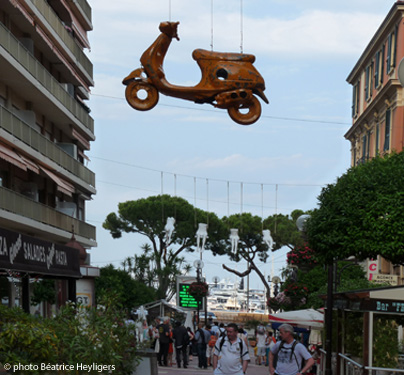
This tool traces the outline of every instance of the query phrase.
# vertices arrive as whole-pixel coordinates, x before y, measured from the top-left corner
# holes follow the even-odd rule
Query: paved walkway
[[[188,368],[178,368],[176,364],[171,367],[164,367],[158,366],[158,375],[183,375],[187,374],[191,375],[209,375],[213,374],[213,367],[209,367],[206,369],[198,369],[198,358],[194,356],[192,361],[189,362]],[[251,348],[250,349],[250,357],[251,359],[247,371],[247,375],[268,375],[269,371],[268,367],[263,365],[259,366],[255,364],[255,357]]]
[[[206,369],[199,369],[196,363],[194,365],[192,360],[187,369],[181,368],[176,367],[178,366],[168,367],[158,367],[158,374],[161,375],[165,374],[166,375],[172,375],[176,374],[181,375],[189,374],[196,375],[208,375],[213,374],[213,368],[209,367]],[[254,364],[250,362],[247,371],[247,375],[268,375],[269,373],[268,367],[263,365],[259,366]]]

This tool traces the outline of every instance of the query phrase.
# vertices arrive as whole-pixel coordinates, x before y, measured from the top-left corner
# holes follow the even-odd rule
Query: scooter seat
[[[233,61],[238,61],[249,62],[253,63],[255,60],[255,56],[250,54],[232,53],[226,53],[210,51],[202,49],[195,49],[192,54],[193,59],[197,61],[204,59],[212,60]]]

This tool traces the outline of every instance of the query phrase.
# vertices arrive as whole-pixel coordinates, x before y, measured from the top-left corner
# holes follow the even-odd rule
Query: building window
[[[384,146],[383,150],[386,151],[390,150],[390,137],[391,119],[391,108],[387,109],[385,119],[385,129]]]
[[[387,56],[386,63],[387,67],[386,68],[388,73],[395,67],[396,53],[396,45],[397,25],[395,29],[390,35],[389,35],[387,43]]]
[[[384,65],[384,45],[383,48],[376,53],[375,60],[375,68],[374,83],[374,87],[377,88],[383,83]]]
[[[377,124],[376,127],[375,145],[375,155],[378,155],[379,151],[379,132],[380,134],[379,124]]]
[[[372,85],[373,77],[373,61],[371,64],[366,67],[365,76],[365,100],[370,100],[370,99],[372,96],[372,91],[373,83]]]
[[[353,86],[353,90],[352,107],[352,117],[353,117],[357,116],[359,107],[359,91],[360,81],[359,81]]]

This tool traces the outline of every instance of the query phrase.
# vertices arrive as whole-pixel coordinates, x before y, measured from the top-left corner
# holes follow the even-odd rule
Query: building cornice
[[[404,14],[404,1],[396,1],[369,43],[358,60],[356,64],[348,76],[346,81],[351,84],[356,81],[358,75],[361,73],[363,65],[369,57],[374,55],[380,47],[380,40],[383,40],[385,36],[387,38],[392,26],[396,24],[398,20],[403,18]]]

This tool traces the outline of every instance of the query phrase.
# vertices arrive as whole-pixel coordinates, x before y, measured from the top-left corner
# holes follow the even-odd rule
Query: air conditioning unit
[[[64,89],[70,96],[74,97],[74,85],[70,83],[61,83],[61,85]]]
[[[37,202],[39,201],[39,197],[38,188],[37,184],[33,182],[27,182],[23,184],[23,185],[21,193],[22,194],[27,197]]]
[[[77,145],[70,143],[57,143],[56,145],[67,153],[74,158],[77,159]]]
[[[56,205],[56,210],[69,216],[74,217],[76,216],[77,205],[73,202],[62,202],[58,201]]]

